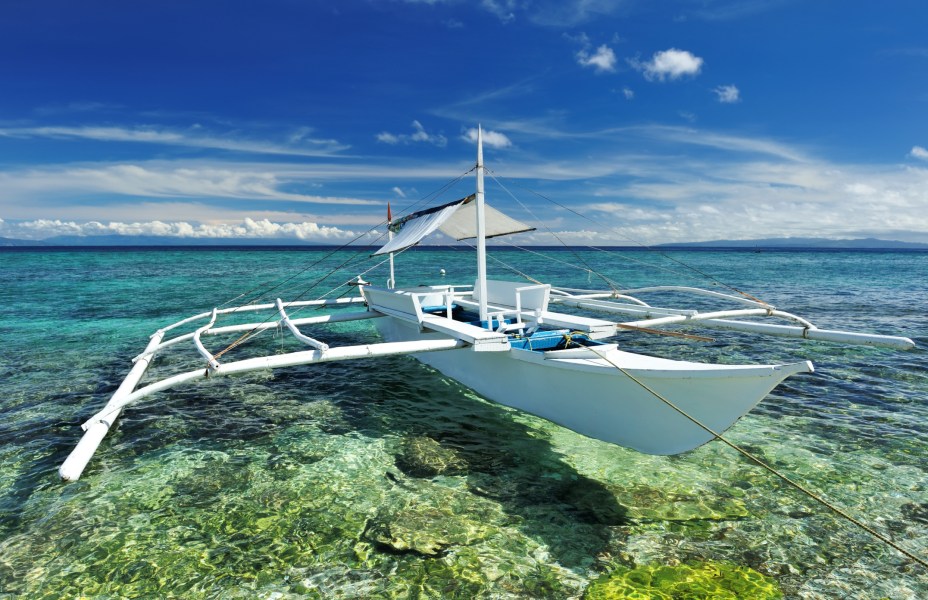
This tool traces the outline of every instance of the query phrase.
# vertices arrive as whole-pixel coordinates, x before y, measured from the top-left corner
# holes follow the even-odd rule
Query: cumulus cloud
[[[719,103],[737,103],[741,101],[739,89],[734,85],[720,85],[713,89],[713,92],[717,95]]]
[[[90,236],[111,235],[134,236],[156,236],[201,239],[231,238],[238,239],[270,238],[281,239],[297,239],[303,241],[316,241],[353,239],[358,233],[336,227],[322,226],[314,222],[273,222],[267,219],[244,218],[241,222],[216,224],[154,221],[142,222],[88,221],[84,222],[41,219],[16,223],[0,221],[0,230],[5,236],[26,239],[44,239],[56,236]]]
[[[593,68],[597,72],[615,72],[616,58],[614,51],[604,44],[600,46],[591,54],[588,50],[584,49],[579,51],[576,56],[578,62],[581,66]]]
[[[410,134],[395,134],[387,132],[382,132],[376,135],[377,141],[391,145],[418,143],[428,143],[440,147],[446,146],[447,142],[447,138],[440,134],[431,134],[426,131],[424,127],[417,119],[412,122],[413,132]]]
[[[506,148],[512,145],[511,140],[504,134],[499,132],[488,130],[483,130],[483,141],[486,146],[497,148]],[[469,128],[462,136],[464,140],[475,144],[477,140],[477,128]]]
[[[685,76],[695,76],[700,73],[704,60],[687,51],[673,48],[667,50],[656,52],[648,62],[630,58],[629,62],[632,67],[642,72],[648,81],[663,81],[680,79]]]
[[[913,146],[909,154],[910,157],[919,159],[924,160],[928,160],[928,151],[924,147],[918,146]]]

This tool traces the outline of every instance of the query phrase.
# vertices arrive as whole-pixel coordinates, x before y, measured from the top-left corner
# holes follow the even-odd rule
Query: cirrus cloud
[[[59,168],[34,168],[21,171],[0,171],[0,207],[3,201],[20,203],[25,196],[34,198],[81,194],[111,194],[119,196],[159,198],[213,198],[287,201],[314,204],[349,205],[381,205],[377,201],[341,196],[323,196],[296,192],[289,189],[296,185],[304,187],[310,184],[312,175],[308,173],[276,171],[260,166],[250,168],[241,164],[238,169],[227,165],[188,166],[124,163],[99,165],[69,165]]]
[[[146,126],[53,126],[48,125],[23,127],[0,127],[0,137],[18,139],[86,140],[115,143],[126,143],[184,147],[205,150],[214,150],[250,154],[285,155],[315,157],[332,156],[350,147],[334,140],[310,137],[313,128],[303,127],[287,136],[288,143],[242,138],[229,134],[208,133],[198,126],[182,129]]]

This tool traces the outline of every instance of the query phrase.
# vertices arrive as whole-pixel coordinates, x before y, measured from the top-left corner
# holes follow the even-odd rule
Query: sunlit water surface
[[[327,364],[213,380],[149,398],[124,412],[79,483],[60,483],[56,469],[81,436],[80,424],[106,403],[155,329],[236,297],[265,299],[320,296],[375,264],[366,255],[324,250],[159,250],[1,252],[0,270],[0,596],[39,598],[88,597],[533,598],[618,597],[639,585],[711,586],[723,582],[731,597],[850,598],[927,598],[928,572],[716,442],[677,457],[654,457],[590,440],[535,417],[495,405],[408,357]],[[649,252],[543,251],[561,263],[507,249],[490,254],[536,278],[563,285],[602,288],[602,280],[567,264],[588,265],[625,287],[676,283],[724,290],[680,262],[823,326],[912,336],[919,348],[904,352],[711,332],[712,342],[637,335],[620,338],[624,348],[663,356],[729,363],[813,360],[817,372],[791,378],[731,430],[727,437],[920,556],[928,556],[928,252],[672,252],[670,258]],[[399,284],[474,281],[472,254],[461,250],[417,250],[398,257]],[[363,320],[309,331],[332,345],[378,340],[371,324]],[[271,331],[255,341],[265,352],[295,351],[293,339]],[[148,379],[198,361],[192,348],[153,368]],[[348,269],[312,287],[317,280],[353,257]],[[388,277],[382,266],[364,276],[380,284]],[[516,278],[492,260],[491,277]]]

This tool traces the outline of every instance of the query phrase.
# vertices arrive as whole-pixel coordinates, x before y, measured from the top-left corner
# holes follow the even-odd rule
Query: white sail
[[[475,213],[476,209],[475,196],[472,195],[442,206],[414,213],[398,221],[392,229],[396,236],[373,254],[377,255],[396,252],[414,245],[438,229],[458,241],[477,237]],[[508,216],[489,205],[485,205],[486,238],[531,231],[535,228]]]

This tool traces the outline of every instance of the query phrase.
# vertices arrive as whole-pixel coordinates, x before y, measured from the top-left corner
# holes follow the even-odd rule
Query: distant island
[[[150,236],[104,235],[100,236],[57,236],[41,240],[29,240],[0,237],[0,247],[124,247],[233,246],[334,246],[332,242],[310,242],[294,238],[202,238],[167,236]],[[767,238],[752,240],[726,240],[657,244],[651,247],[663,249],[704,249],[717,248],[740,249],[896,249],[928,250],[928,243],[907,242],[872,238],[852,239],[800,238]]]
[[[768,238],[751,240],[718,240],[702,242],[668,243],[656,246],[662,248],[728,248],[751,249],[802,248],[811,249],[819,248],[824,249],[928,249],[928,243],[907,242],[872,238],[852,239],[796,238]]]

